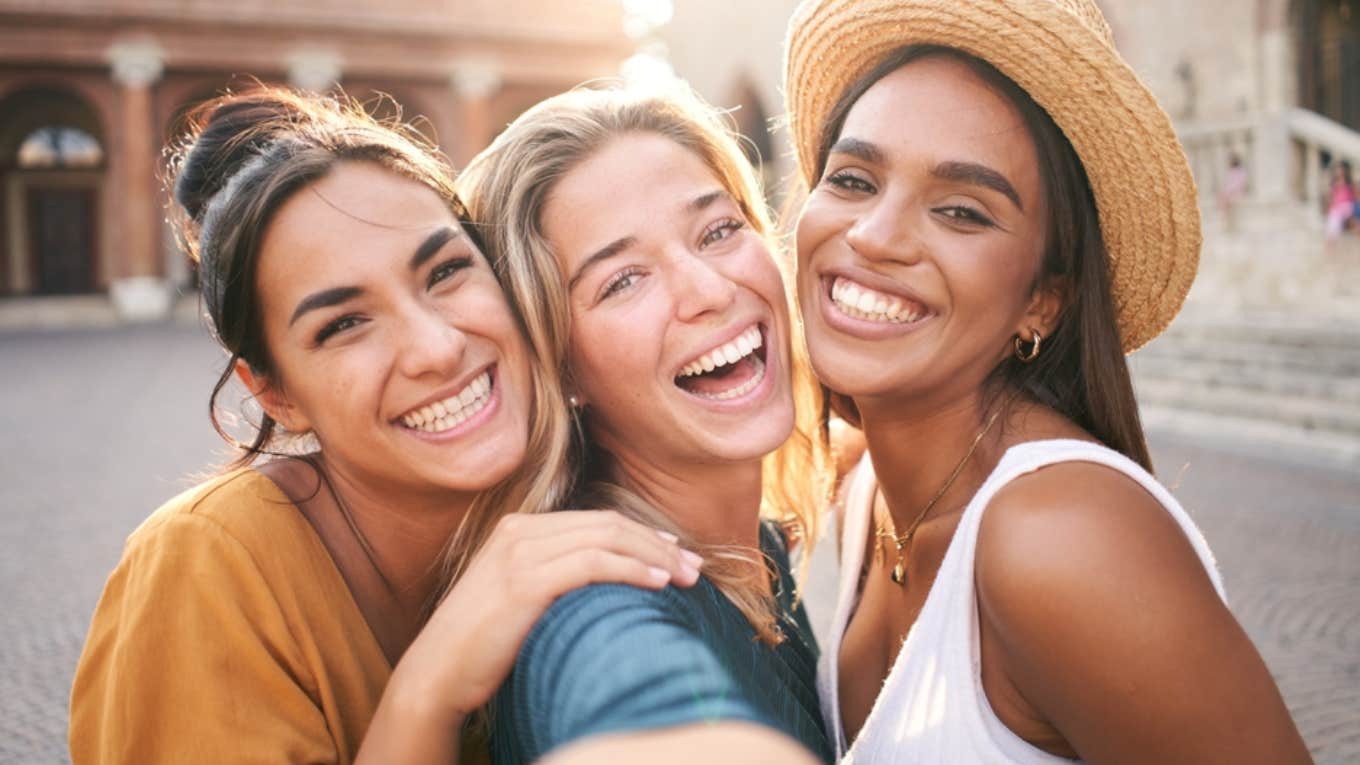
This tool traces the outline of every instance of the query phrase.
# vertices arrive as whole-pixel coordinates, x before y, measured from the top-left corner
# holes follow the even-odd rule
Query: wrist
[[[407,662],[400,662],[391,675],[385,694],[389,699],[393,710],[412,722],[454,730],[460,727],[474,710],[454,697],[449,691],[458,687],[442,680],[438,672],[431,672],[426,668],[413,666]]]

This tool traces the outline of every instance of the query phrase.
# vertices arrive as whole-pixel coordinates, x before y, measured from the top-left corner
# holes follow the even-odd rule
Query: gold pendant
[[[891,572],[891,580],[896,584],[900,586],[904,583],[906,576],[905,564],[899,559],[895,564]]]

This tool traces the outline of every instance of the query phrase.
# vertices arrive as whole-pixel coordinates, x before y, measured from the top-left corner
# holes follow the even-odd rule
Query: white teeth
[[[483,373],[471,381],[460,391],[444,400],[427,405],[403,415],[399,420],[407,427],[429,433],[441,432],[455,427],[482,410],[491,399],[490,371]]]
[[[844,314],[861,320],[896,323],[910,323],[924,316],[924,308],[914,303],[908,304],[896,297],[867,288],[842,277],[837,277],[832,285],[831,295],[834,305]]]
[[[765,364],[757,357],[752,360],[756,369],[755,374],[747,381],[733,388],[714,394],[694,393],[692,394],[711,400],[721,401],[737,398],[748,393],[756,387],[762,380],[765,372]]]
[[[758,326],[754,325],[735,339],[704,354],[681,369],[678,377],[687,377],[709,372],[716,368],[735,363],[750,355],[764,343]]]

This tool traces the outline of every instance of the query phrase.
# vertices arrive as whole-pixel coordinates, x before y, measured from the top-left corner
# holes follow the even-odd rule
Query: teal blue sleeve
[[[525,641],[510,677],[498,694],[493,710],[493,759],[500,765],[531,761],[562,745],[592,734],[653,729],[684,724],[729,719],[770,724],[744,695],[737,683],[701,635],[700,629],[724,629],[722,624],[704,623],[705,600],[721,596],[705,581],[684,595],[671,588],[656,592],[620,585],[594,585],[565,595],[551,607]]]

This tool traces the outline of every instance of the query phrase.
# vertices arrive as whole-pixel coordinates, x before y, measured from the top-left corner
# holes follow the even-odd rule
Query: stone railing
[[[1311,111],[1294,108],[1271,115],[1261,115],[1216,121],[1200,121],[1178,125],[1178,134],[1184,146],[1204,204],[1208,208],[1222,188],[1231,156],[1238,156],[1247,172],[1249,197],[1255,201],[1268,202],[1296,201],[1311,209],[1320,209],[1328,186],[1324,162],[1349,161],[1360,180],[1360,133]]]
[[[1203,205],[1208,206],[1223,187],[1224,177],[1229,167],[1229,159],[1236,155],[1248,171],[1248,189],[1255,189],[1251,172],[1255,157],[1254,149],[1259,118],[1250,117],[1231,120],[1211,121],[1200,121],[1178,125],[1178,135],[1185,149]]]

